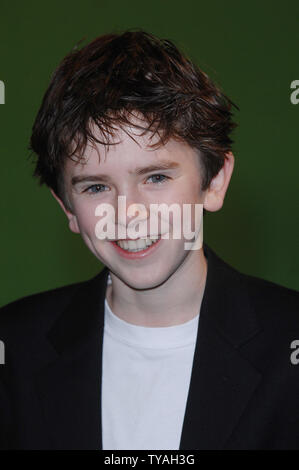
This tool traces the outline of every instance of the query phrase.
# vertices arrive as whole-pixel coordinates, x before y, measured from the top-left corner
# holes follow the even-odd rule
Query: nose
[[[148,232],[147,222],[149,217],[148,204],[136,191],[131,193],[119,194],[115,210],[116,224],[116,233],[123,233],[125,228],[126,235],[125,238],[134,238],[136,232],[140,233],[140,236],[146,236]]]

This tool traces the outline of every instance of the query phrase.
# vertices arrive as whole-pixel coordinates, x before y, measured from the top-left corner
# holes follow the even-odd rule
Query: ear
[[[234,166],[234,155],[230,151],[226,156],[223,167],[221,169],[218,173],[212,180],[209,187],[206,191],[203,207],[208,211],[214,212],[215,211],[220,210],[223,205],[224,198],[230,181]]]
[[[80,233],[80,231],[76,215],[71,212],[71,211],[67,209],[65,205],[62,201],[51,188],[50,190],[51,192],[54,197],[59,204],[63,211],[66,215],[69,221],[69,227],[72,232],[76,233]]]

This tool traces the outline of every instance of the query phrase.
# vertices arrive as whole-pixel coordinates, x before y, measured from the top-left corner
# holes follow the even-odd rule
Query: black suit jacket
[[[220,259],[205,243],[204,251],[208,261],[207,280],[201,307],[199,325],[191,379],[180,445],[181,450],[226,449],[299,449],[299,366],[291,362],[291,342],[299,338],[299,293],[267,281],[240,273]],[[89,280],[25,297],[0,308],[0,338],[5,344],[5,365],[0,365],[0,449],[102,449],[101,420],[101,372],[105,294],[108,272],[105,267],[99,274]]]

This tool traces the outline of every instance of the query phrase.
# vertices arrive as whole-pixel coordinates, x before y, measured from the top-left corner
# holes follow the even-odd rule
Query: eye
[[[91,194],[96,194],[100,192],[104,192],[101,190],[97,190],[93,191],[93,189],[97,189],[105,187],[105,185],[101,184],[95,184],[93,185],[92,185],[87,188],[82,192],[85,192]]]
[[[147,179],[153,178],[157,178],[158,180],[157,182],[157,179],[155,184],[160,183],[160,184],[165,182],[165,181],[170,178],[169,177],[161,174],[155,174],[157,175],[152,175]]]

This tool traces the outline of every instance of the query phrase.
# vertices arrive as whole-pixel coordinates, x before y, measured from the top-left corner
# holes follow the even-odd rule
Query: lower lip
[[[143,250],[141,250],[137,252],[130,252],[123,249],[115,242],[111,242],[119,254],[123,257],[127,259],[139,259],[144,258],[148,256],[153,253],[161,242],[161,237],[159,240],[150,246]]]

